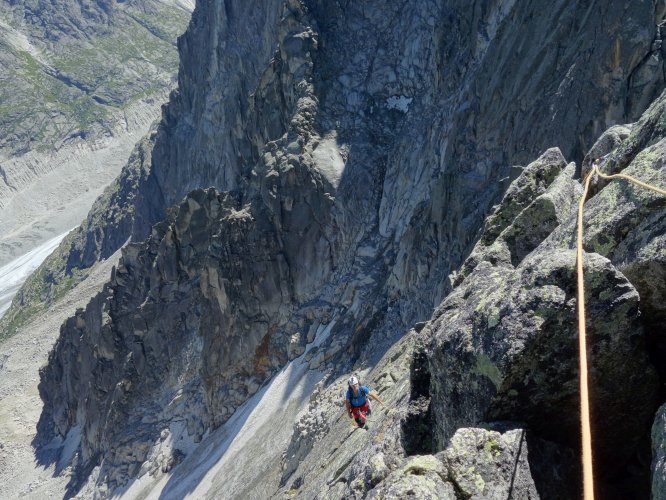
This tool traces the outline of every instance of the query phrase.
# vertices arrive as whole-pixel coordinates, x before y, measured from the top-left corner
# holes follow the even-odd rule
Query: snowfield
[[[57,247],[63,239],[70,231],[66,232],[48,240],[44,243],[18,258],[0,268],[0,318],[9,308],[13,297],[23,283],[44,261]]]

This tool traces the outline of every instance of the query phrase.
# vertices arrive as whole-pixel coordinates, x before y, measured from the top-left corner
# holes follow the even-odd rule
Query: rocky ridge
[[[594,141],[609,125],[634,121],[661,88],[660,11],[651,4],[632,4],[586,16],[574,6],[558,5],[548,9],[519,2],[484,3],[473,13],[457,2],[333,6],[293,0],[285,3],[198,5],[188,34],[181,40],[180,86],[155,137],[149,173],[138,181],[137,193],[160,191],[165,207],[185,196],[141,243],[130,244],[106,289],[64,326],[39,387],[45,402],[39,439],[80,434],[74,490],[98,464],[92,485],[101,496],[157,469],[151,461],[163,431],[178,422],[195,443],[215,432],[272,376],[291,360],[301,359],[326,376],[284,449],[283,474],[262,488],[261,495],[400,496],[416,489],[432,496],[467,498],[515,487],[526,493],[554,499],[557,489],[547,477],[565,477],[575,486],[575,446],[568,431],[576,419],[573,353],[571,228],[578,185],[575,165],[564,160],[608,147]],[[600,200],[619,200],[619,187],[601,187],[593,202],[587,246],[604,256],[590,256],[591,293],[600,298],[593,337],[601,372],[623,366],[606,381],[623,385],[616,402],[603,390],[595,404],[610,415],[601,425],[603,437],[618,425],[626,440],[601,444],[603,489],[616,478],[645,489],[646,477],[628,477],[627,463],[638,459],[660,396],[648,346],[659,344],[657,302],[643,299],[663,293],[655,281],[631,277],[630,267],[660,269],[659,202],[622,205],[627,214],[618,222]],[[364,376],[397,411],[379,411],[367,437],[359,430],[347,441],[338,417],[341,373],[374,365]],[[661,101],[655,103],[634,128],[610,141],[612,169],[648,168],[658,178]],[[87,244],[102,231],[109,248],[158,219],[161,207],[136,204],[130,217],[142,225],[105,226],[83,236],[72,258],[95,258],[104,244]],[[521,171],[472,249],[484,218],[514,175]],[[239,34],[244,28],[264,36],[251,57]],[[566,409],[565,425],[559,430],[538,423]],[[609,30],[621,46],[588,37],[596,31]],[[655,232],[637,230],[637,210],[656,226]],[[247,80],[223,70],[241,59]],[[191,460],[182,449],[161,471]],[[638,397],[640,409],[627,420],[626,409]],[[407,334],[416,320],[429,318],[433,320]],[[446,278],[473,251],[451,283]],[[207,73],[198,66],[203,54],[210,57]],[[265,450],[265,460],[276,460],[280,450]],[[510,166],[540,157],[523,170]],[[561,50],[551,54],[553,32]],[[470,429],[486,421],[490,429]],[[520,41],[529,34],[530,49]],[[211,184],[218,189],[191,189]]]
[[[427,498],[572,497],[579,496],[578,385],[575,320],[575,258],[573,253],[577,199],[581,192],[580,181],[574,178],[575,164],[567,165],[559,150],[550,150],[525,169],[487,220],[482,236],[456,278],[457,285],[434,312],[432,319],[407,335],[364,377],[396,410],[375,409],[368,434],[359,445],[347,445],[343,428],[332,425],[312,440],[305,416],[296,426],[285,464],[288,480],[276,496],[312,498],[323,495],[338,498],[402,498],[413,494]],[[662,220],[666,202],[658,195],[624,183],[614,183],[599,190],[586,206],[585,260],[597,493],[605,498],[662,497],[664,469],[663,436],[663,329],[655,330],[654,296],[664,288],[658,271],[665,257],[662,225],[645,222]],[[622,172],[658,186],[665,185],[662,144],[666,136],[652,132],[666,116],[666,95],[662,95],[633,127],[631,135],[611,149],[606,168],[619,158],[626,160]],[[327,397],[313,396],[307,414],[321,414],[332,423],[339,404],[334,395],[345,379],[330,383]],[[533,232],[523,231],[526,223],[548,228],[536,242]],[[594,244],[600,234],[612,237],[602,249]],[[657,270],[637,275],[630,272],[634,267]],[[530,248],[516,261],[514,248]],[[307,453],[296,451],[309,441],[314,441]],[[641,258],[626,252],[641,246]]]

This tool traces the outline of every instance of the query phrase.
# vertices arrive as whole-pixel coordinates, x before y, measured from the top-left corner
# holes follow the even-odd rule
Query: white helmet
[[[351,386],[352,386],[359,383],[358,378],[355,376],[351,376],[348,381],[348,385]]]

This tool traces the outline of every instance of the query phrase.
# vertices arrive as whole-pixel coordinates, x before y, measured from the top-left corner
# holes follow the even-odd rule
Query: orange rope
[[[583,208],[591,180],[595,174],[605,179],[625,179],[638,185],[666,196],[666,191],[638,180],[630,176],[623,174],[608,175],[601,173],[595,160],[591,170],[584,182],[584,191],[579,203],[577,227],[577,273],[579,344],[580,387],[581,401],[581,421],[584,500],[594,500],[594,494],[593,459],[592,455],[588,377],[587,351],[586,342],[585,297],[583,263]]]
[[[607,175],[602,173],[598,168],[596,162],[593,166],[592,172],[597,174],[601,177],[605,179],[624,179],[634,183],[642,187],[656,192],[663,195],[666,195],[666,190],[661,189],[651,185],[643,182],[631,176],[623,174],[619,174]]]
[[[594,485],[589,403],[587,358],[584,289],[583,258],[583,209],[590,183],[597,164],[585,179],[584,191],[579,203],[577,231],[577,266],[578,312],[579,340],[579,361],[581,405],[582,460],[583,470],[584,500],[594,500]]]

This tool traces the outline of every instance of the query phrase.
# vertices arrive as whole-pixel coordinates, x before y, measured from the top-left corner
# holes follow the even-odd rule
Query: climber
[[[351,376],[348,381],[348,388],[345,399],[345,404],[349,418],[354,418],[358,426],[362,429],[366,424],[367,417],[372,413],[366,395],[377,401],[384,406],[384,404],[374,391],[370,391],[366,386],[360,386],[357,376]]]

